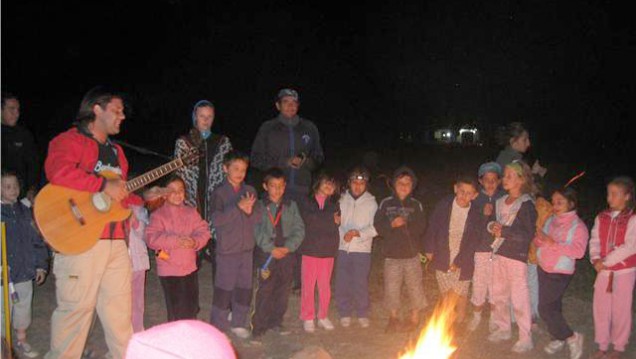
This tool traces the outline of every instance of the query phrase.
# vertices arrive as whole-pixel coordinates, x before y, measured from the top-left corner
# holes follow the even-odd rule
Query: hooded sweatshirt
[[[260,126],[252,147],[251,156],[251,165],[263,171],[273,167],[278,167],[284,170],[288,180],[288,187],[308,190],[311,183],[311,172],[321,164],[324,159],[323,151],[318,130],[311,121],[295,116],[290,119],[280,114],[275,118],[267,121]],[[306,159],[300,168],[295,169],[288,166],[288,160],[296,156],[304,156]]]
[[[366,190],[360,197],[354,198],[348,190],[340,199],[341,219],[341,224],[339,227],[339,234],[340,238],[339,249],[346,252],[371,253],[373,238],[378,235],[374,225],[374,218],[377,211],[378,207],[375,197]],[[355,237],[348,243],[344,241],[345,234],[351,230],[356,230],[360,232],[360,237]]]
[[[426,226],[422,203],[410,195],[403,200],[394,195],[386,198],[381,202],[375,216],[374,225],[378,233],[383,239],[383,254],[385,258],[394,259],[405,259],[414,257],[423,251],[424,233]],[[394,184],[398,174],[403,173],[407,173],[413,180],[413,189],[417,183],[417,178],[414,172],[407,167],[397,169],[393,177]],[[391,222],[398,216],[404,217],[408,223],[404,226],[393,228],[391,226]]]

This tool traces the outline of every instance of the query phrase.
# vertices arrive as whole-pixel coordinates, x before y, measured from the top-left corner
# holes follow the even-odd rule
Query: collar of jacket
[[[300,121],[300,117],[297,115],[291,118],[286,117],[281,114],[277,115],[277,120],[286,126],[290,127],[294,127],[298,125]]]

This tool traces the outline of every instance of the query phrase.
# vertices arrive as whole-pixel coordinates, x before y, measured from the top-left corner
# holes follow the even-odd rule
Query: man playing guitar
[[[57,307],[53,313],[51,321],[51,347],[45,358],[81,358],[95,310],[100,318],[109,352],[113,358],[123,358],[129,340],[133,332],[131,321],[131,265],[125,240],[124,222],[111,222],[105,228],[96,244],[86,251],[73,255],[56,253],[54,259],[54,271],[56,282]],[[132,204],[143,204],[140,197],[128,193],[125,184],[128,168],[128,163],[122,148],[109,140],[109,136],[120,133],[120,125],[125,118],[123,98],[115,92],[98,87],[91,90],[84,96],[78,112],[76,126],[60,134],[50,142],[45,165],[46,175],[51,184],[86,192],[102,192],[113,201],[120,202],[125,207]],[[106,179],[100,174],[104,170],[118,175],[117,179]]]

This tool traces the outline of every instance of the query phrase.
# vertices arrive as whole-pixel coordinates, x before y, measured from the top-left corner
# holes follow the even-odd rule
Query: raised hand
[[[241,199],[238,204],[239,209],[240,209],[246,214],[250,216],[253,210],[253,207],[256,201],[256,197],[253,193],[247,192]]]

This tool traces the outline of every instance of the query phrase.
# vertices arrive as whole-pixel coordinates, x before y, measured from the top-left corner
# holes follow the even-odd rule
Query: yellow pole
[[[4,310],[5,316],[4,318],[6,343],[8,347],[8,352],[12,353],[11,323],[11,317],[9,297],[9,276],[7,259],[6,232],[6,227],[4,221],[1,224],[1,233],[2,255],[2,278],[3,296]]]

